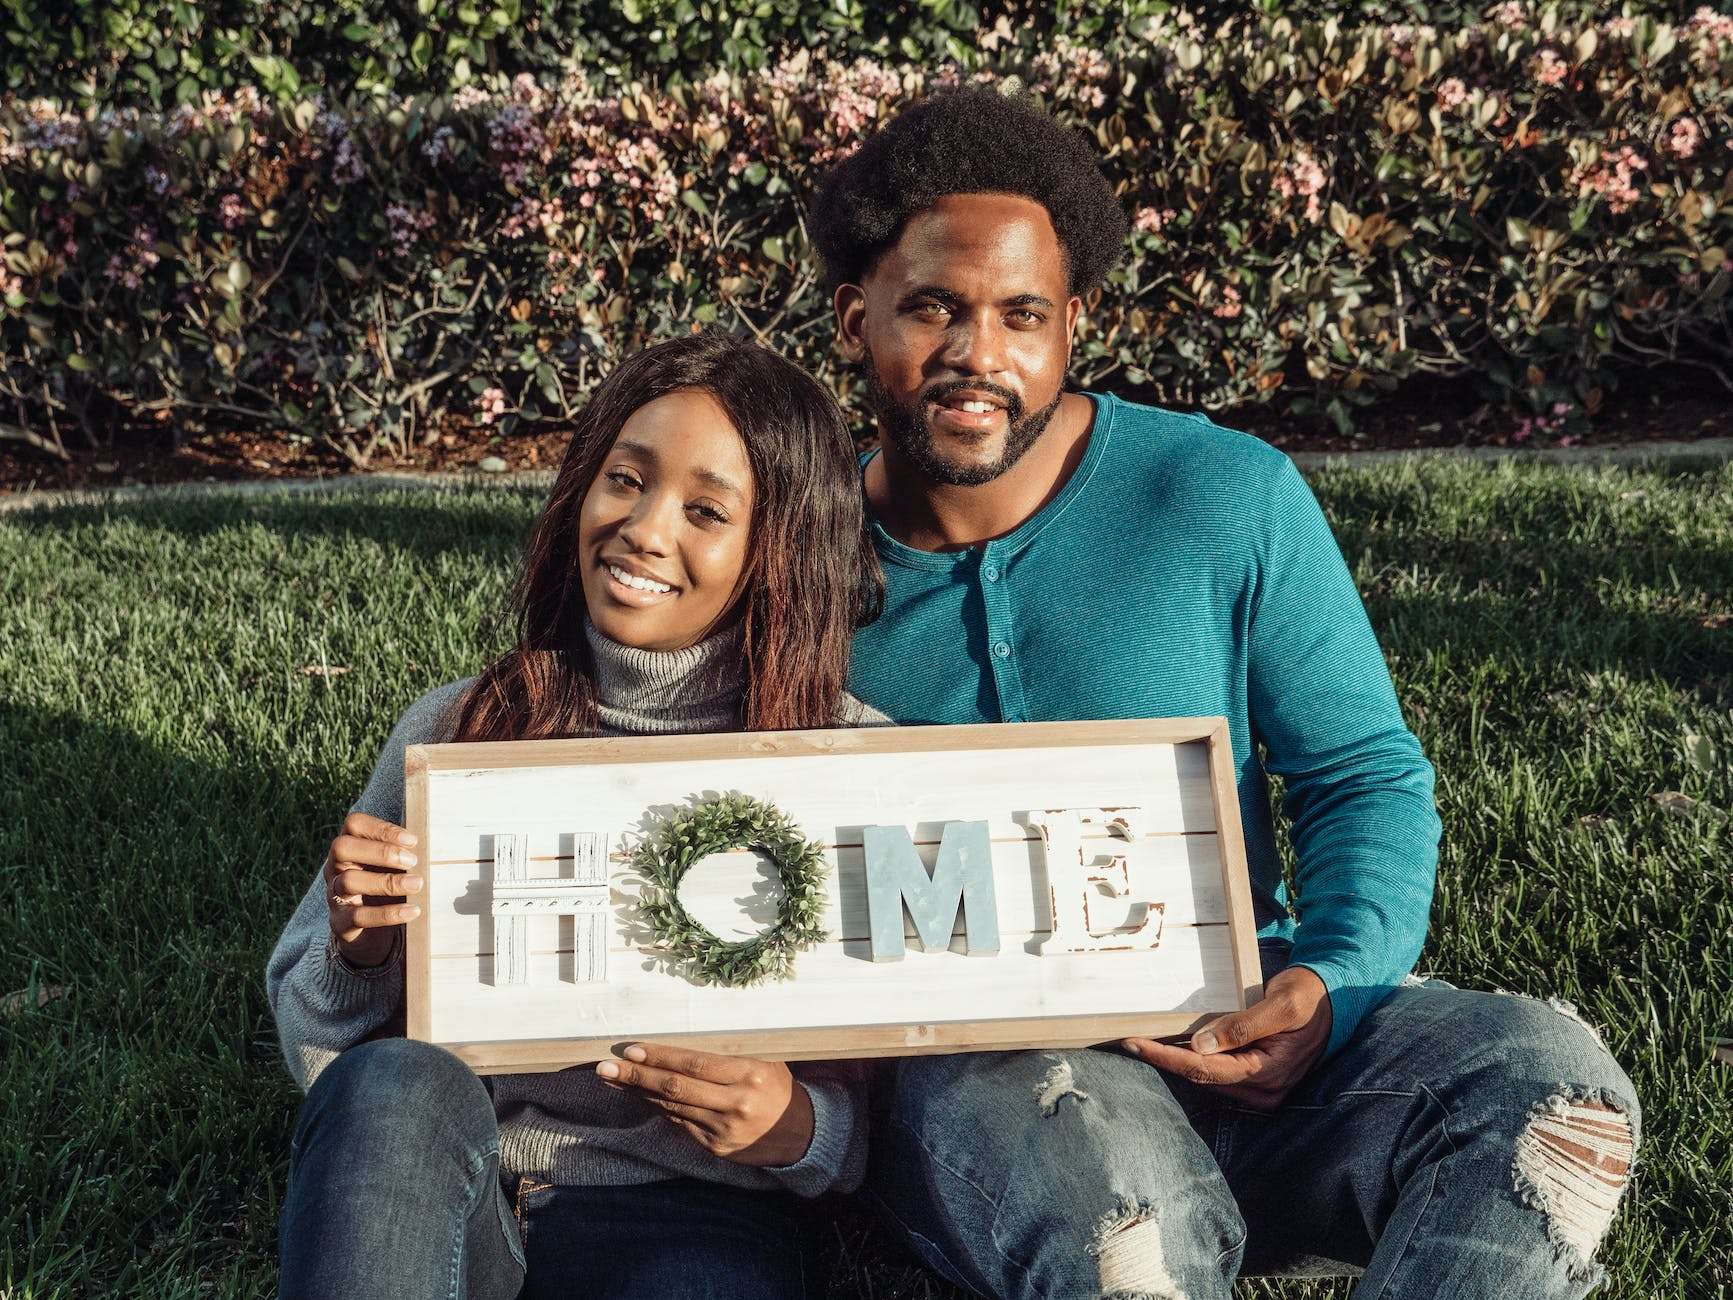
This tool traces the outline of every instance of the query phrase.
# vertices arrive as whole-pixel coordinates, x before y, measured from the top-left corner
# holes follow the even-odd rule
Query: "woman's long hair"
[[[852,633],[879,613],[884,578],[868,534],[857,462],[846,423],[832,395],[817,380],[772,351],[717,331],[658,343],[625,361],[600,383],[581,412],[546,505],[529,535],[513,598],[517,644],[485,668],[458,706],[454,740],[544,739],[593,734],[597,723],[593,657],[583,630],[585,608],[578,537],[581,505],[624,424],[639,407],[680,389],[704,390],[720,404],[743,439],[755,482],[743,597],[744,684],[739,722],[746,731],[834,726],[844,694]]]

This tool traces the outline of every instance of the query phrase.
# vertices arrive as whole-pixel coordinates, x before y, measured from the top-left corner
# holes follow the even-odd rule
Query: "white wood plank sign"
[[[422,844],[423,913],[407,930],[407,1033],[449,1048],[481,1073],[544,1071],[601,1059],[625,1041],[685,1042],[705,1050],[786,1060],[1091,1044],[1129,1035],[1177,1034],[1262,996],[1228,729],[1220,717],[1128,721],[894,728],[411,746],[406,755],[406,822]],[[825,941],[797,955],[791,978],[742,988],[693,981],[636,916],[637,881],[629,848],[675,810],[732,791],[776,805],[826,850]],[[679,890],[685,908],[721,938],[747,938],[774,922],[780,885],[764,857],[745,845],[694,865]]]

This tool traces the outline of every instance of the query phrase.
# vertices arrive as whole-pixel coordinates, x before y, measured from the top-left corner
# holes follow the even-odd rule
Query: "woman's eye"
[[[615,484],[625,489],[634,490],[640,488],[641,484],[636,476],[625,470],[615,469],[607,473],[606,477]]]
[[[689,506],[689,511],[698,517],[701,522],[716,525],[724,525],[730,522],[728,515],[718,507],[705,502],[697,502]]]

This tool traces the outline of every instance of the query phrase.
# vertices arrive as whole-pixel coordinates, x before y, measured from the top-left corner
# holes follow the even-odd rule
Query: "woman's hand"
[[[598,1075],[610,1084],[631,1090],[664,1111],[668,1119],[713,1154],[745,1165],[764,1167],[792,1165],[805,1156],[813,1135],[814,1121],[811,1099],[784,1064],[649,1044],[632,1044],[621,1051],[622,1060],[606,1060],[596,1066]]]
[[[351,812],[331,846],[322,870],[331,931],[341,955],[355,967],[370,967],[382,964],[391,949],[394,929],[420,914],[420,907],[405,904],[404,896],[421,891],[423,878],[381,868],[413,868],[418,860],[412,849],[418,838],[405,828],[364,813]]]

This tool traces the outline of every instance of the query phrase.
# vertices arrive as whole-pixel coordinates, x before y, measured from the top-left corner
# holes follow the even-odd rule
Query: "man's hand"
[[[1291,966],[1269,980],[1264,999],[1246,1010],[1216,1019],[1193,1034],[1190,1047],[1169,1045],[1143,1038],[1124,1039],[1123,1047],[1142,1060],[1197,1084],[1218,1087],[1223,1094],[1251,1110],[1274,1111],[1304,1077],[1328,1044],[1332,1021],[1330,1002],[1322,980],[1308,968]]]
[[[632,1044],[621,1050],[622,1060],[603,1061],[596,1066],[598,1075],[614,1086],[630,1089],[665,1112],[668,1119],[714,1155],[745,1165],[761,1167],[792,1165],[805,1156],[814,1132],[814,1116],[810,1097],[784,1064],[649,1044]]]

